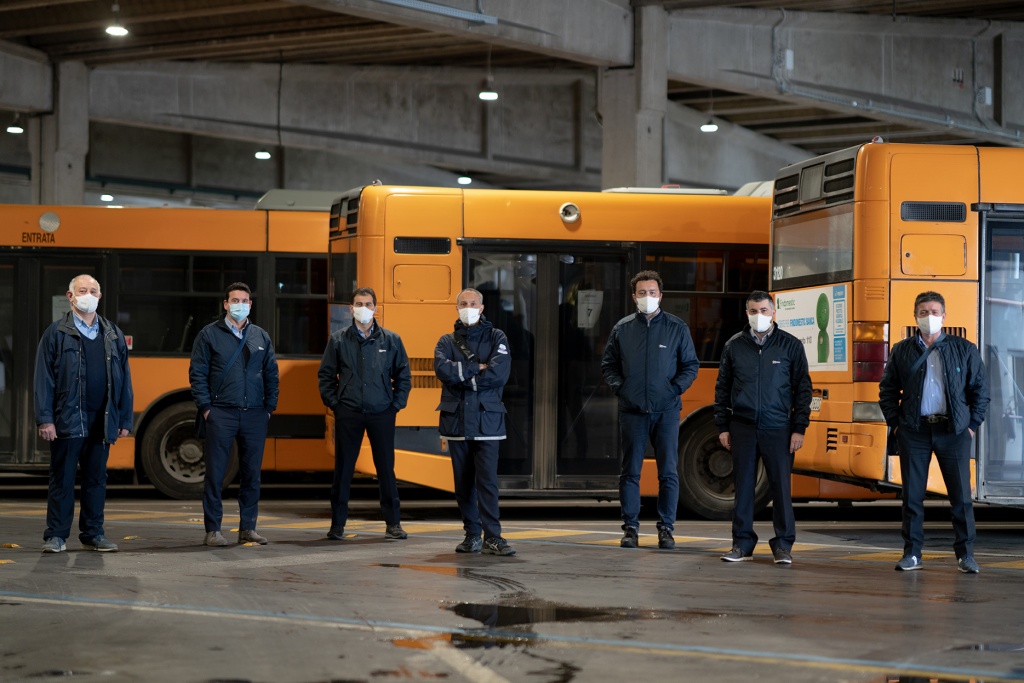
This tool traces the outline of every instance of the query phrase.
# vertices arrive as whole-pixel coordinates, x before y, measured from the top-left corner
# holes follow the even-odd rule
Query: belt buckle
[[[947,421],[947,417],[944,415],[931,415],[927,416],[924,416],[923,420],[929,424],[936,424]]]

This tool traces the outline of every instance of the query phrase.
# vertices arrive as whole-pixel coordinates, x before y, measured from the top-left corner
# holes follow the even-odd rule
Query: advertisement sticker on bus
[[[778,296],[776,303],[776,321],[780,328],[789,332],[798,338],[804,346],[810,371],[848,371],[847,308],[848,296],[847,285],[831,285],[787,292]]]

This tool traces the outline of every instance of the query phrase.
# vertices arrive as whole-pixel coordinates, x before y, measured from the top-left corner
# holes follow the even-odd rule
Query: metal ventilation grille
[[[906,222],[914,221],[935,222],[966,222],[966,205],[962,203],[950,202],[902,202],[901,207],[901,219]]]
[[[450,238],[407,237],[396,237],[394,240],[394,252],[400,254],[438,254],[445,255],[451,253],[451,242]]]

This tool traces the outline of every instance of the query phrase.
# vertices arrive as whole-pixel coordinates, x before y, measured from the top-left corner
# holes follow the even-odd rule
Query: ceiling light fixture
[[[114,2],[112,6],[112,10],[114,17],[112,24],[106,28],[106,33],[115,37],[124,37],[130,32],[121,24],[119,14],[120,9],[118,3]]]
[[[272,158],[271,154],[268,150],[264,148],[265,149],[261,149],[254,154],[254,157],[259,160],[268,160]]]
[[[15,112],[15,116],[13,122],[6,127],[6,132],[10,134],[20,134],[24,133],[24,129],[20,122],[20,114]]]
[[[107,194],[101,194],[100,196],[100,200],[104,202],[112,202],[114,199],[113,195]]]
[[[713,89],[710,92],[710,102],[708,111],[709,115],[709,119],[703,124],[700,127],[701,132],[706,133],[713,133],[718,131],[719,126],[713,121]]]
[[[488,44],[487,63],[487,75],[482,89],[478,95],[479,99],[485,101],[494,101],[498,100],[499,96],[497,92],[494,88],[493,80],[493,76],[491,72],[491,46]]]
[[[472,178],[465,176],[459,176],[457,179],[457,183],[460,185],[468,185],[472,183]]]

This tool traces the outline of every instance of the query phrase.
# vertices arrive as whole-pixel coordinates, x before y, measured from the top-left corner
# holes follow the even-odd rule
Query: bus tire
[[[679,505],[691,513],[708,520],[731,520],[735,499],[732,456],[720,443],[718,429],[713,420],[713,416],[709,411],[681,431],[679,441],[679,472],[680,488]],[[770,489],[763,465],[759,460],[755,488],[754,505],[756,514],[766,507],[770,498]]]
[[[205,462],[203,456],[203,442],[194,435],[195,404],[190,402],[171,405],[157,414],[149,424],[142,437],[140,457],[142,468],[146,476],[156,489],[168,497],[178,499],[198,499],[202,497],[205,478]],[[238,471],[237,443],[233,445],[223,485],[227,486],[234,478]]]

